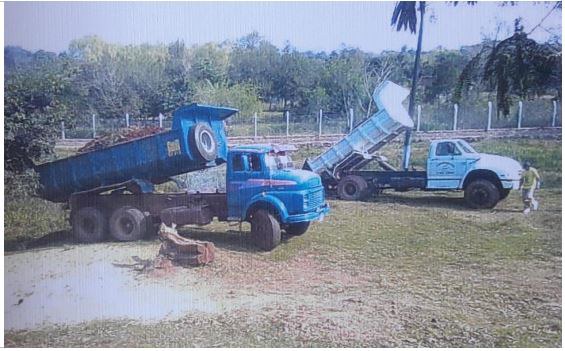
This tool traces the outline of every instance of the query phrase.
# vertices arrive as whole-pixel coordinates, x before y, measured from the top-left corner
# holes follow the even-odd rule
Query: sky
[[[109,42],[122,44],[169,43],[181,38],[187,45],[233,40],[255,31],[281,49],[287,42],[301,51],[331,51],[344,47],[356,47],[368,52],[379,53],[384,50],[398,50],[405,46],[414,49],[417,37],[406,32],[397,32],[389,25],[395,2],[7,2],[5,6],[5,45],[14,45],[33,51],[41,49],[49,51],[60,52],[67,49],[71,40],[94,34]],[[549,11],[553,4],[522,2],[515,6],[501,6],[494,2],[481,2],[472,7],[463,2],[456,7],[443,2],[429,3],[426,15],[423,46],[425,51],[441,46],[447,49],[457,49],[464,45],[478,44],[484,36],[493,38],[498,22],[503,24],[499,37],[508,37],[512,32],[514,19],[521,16],[526,32],[534,27]],[[556,10],[546,19],[542,28],[538,28],[531,37],[539,41],[545,41],[550,35],[546,30],[561,35],[561,10]]]

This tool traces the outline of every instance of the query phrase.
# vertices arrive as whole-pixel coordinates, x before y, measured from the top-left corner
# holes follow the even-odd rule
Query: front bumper
[[[518,180],[501,180],[502,188],[507,189],[512,189],[516,190],[520,188],[520,181]]]
[[[326,203],[317,208],[313,211],[307,213],[292,215],[290,215],[286,218],[285,223],[289,223],[308,222],[317,220],[323,218],[329,211],[329,205]]]

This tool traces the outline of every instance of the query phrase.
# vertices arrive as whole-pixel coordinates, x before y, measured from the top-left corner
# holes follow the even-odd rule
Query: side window
[[[442,156],[459,155],[461,154],[459,150],[457,148],[454,143],[450,142],[442,142],[437,145],[436,152],[436,156]]]
[[[261,171],[261,163],[260,158],[258,154],[250,154],[248,159],[249,161],[250,167],[252,171]]]
[[[242,159],[242,155],[238,154],[237,154],[233,156],[232,161],[232,167],[233,171],[243,171],[244,169],[244,165]]]

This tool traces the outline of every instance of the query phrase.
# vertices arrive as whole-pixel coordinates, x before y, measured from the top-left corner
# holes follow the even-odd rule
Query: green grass
[[[11,250],[23,247],[26,242],[43,238],[50,235],[58,232],[71,230],[67,217],[67,212],[63,210],[62,205],[53,203],[37,198],[29,198],[15,200],[5,200],[4,225],[4,241],[6,250]]]

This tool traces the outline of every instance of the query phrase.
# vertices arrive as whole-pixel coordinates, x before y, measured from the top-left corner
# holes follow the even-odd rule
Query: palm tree
[[[393,12],[391,23],[392,26],[396,25],[396,29],[397,31],[409,29],[411,33],[415,33],[418,20],[417,11],[420,12],[417,46],[415,58],[409,102],[408,112],[411,118],[414,119],[414,109],[416,88],[419,75],[421,50],[422,44],[424,18],[426,5],[426,1],[398,1]],[[404,170],[408,170],[409,152],[411,134],[411,130],[407,130],[405,137],[405,152],[403,162],[403,166]]]

